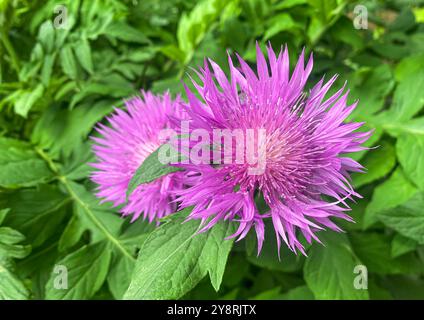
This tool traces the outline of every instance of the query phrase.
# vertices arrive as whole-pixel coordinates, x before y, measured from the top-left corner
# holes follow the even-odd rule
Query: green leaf
[[[353,74],[352,81],[354,84],[350,96],[356,99],[360,99],[357,107],[353,112],[353,118],[368,119],[373,114],[381,110],[384,106],[385,100],[387,96],[392,90],[395,84],[393,78],[392,70],[388,64],[382,64],[375,68],[361,68]]]
[[[397,168],[389,178],[381,184],[375,188],[372,198],[365,211],[364,220],[364,228],[367,228],[379,221],[380,212],[386,209],[392,208],[403,203],[413,196],[418,190],[409,182],[400,168]]]
[[[384,279],[384,286],[388,288],[392,295],[395,300],[424,300],[424,281],[416,277],[404,276],[396,276]]]
[[[397,155],[406,175],[422,190],[424,190],[424,156],[423,158],[424,150],[424,135],[407,134],[403,134],[398,138],[396,146]]]
[[[137,93],[134,89],[132,84],[125,78],[117,73],[110,73],[106,75],[102,75],[98,81],[89,81],[80,86],[80,90],[75,94],[72,97],[71,101],[69,105],[70,109],[73,109],[76,105],[86,103],[84,104],[91,108],[91,99],[95,96],[101,96],[102,100],[99,101],[99,103],[109,103],[109,105],[117,104],[113,101],[121,101],[122,97],[133,95]],[[119,100],[108,101],[104,99],[106,95],[107,96],[115,98],[118,98]]]
[[[269,20],[269,26],[264,35],[264,40],[267,40],[271,38],[281,32],[289,30],[289,31],[300,27],[292,18],[288,13],[281,13]]]
[[[68,158],[75,149],[81,147],[81,144],[89,133],[91,132],[95,123],[101,120],[106,115],[112,111],[113,104],[108,100],[88,104],[86,105],[81,105],[75,108],[71,111],[63,108],[57,105],[53,105],[46,110],[37,122],[31,136],[32,141],[44,149],[49,149],[49,154],[56,156],[61,153]],[[85,155],[91,154],[86,150]]]
[[[135,265],[135,261],[125,256],[119,254],[114,257],[112,261],[110,270],[107,277],[108,286],[115,299],[122,299],[123,296],[128,288],[131,281],[131,276],[133,272]]]
[[[27,281],[31,281],[31,298],[38,300],[45,298],[45,288],[51,274],[52,268],[60,258],[57,249],[57,244],[56,237],[52,237],[50,242],[46,242],[45,246],[38,247],[37,249],[32,251],[30,255],[17,263],[16,272],[23,279],[27,279]]]
[[[198,46],[205,36],[208,30],[213,26],[213,22],[218,19],[225,7],[227,5],[231,3],[231,1],[217,0],[204,0],[199,2],[198,2],[189,14],[183,13],[179,21],[176,34],[179,48],[185,55],[184,63],[188,63],[192,58],[195,48]]]
[[[64,159],[64,162],[62,170],[63,174],[69,179],[74,180],[79,180],[88,177],[93,169],[89,164],[94,162],[94,155],[92,151],[90,143],[86,142],[76,146],[68,158]]]
[[[5,223],[15,229],[23,233],[34,248],[40,245],[55,233],[58,229],[65,216],[64,211],[60,209],[71,200],[57,189],[49,185],[43,185],[38,189],[23,189],[13,193],[9,193],[0,195],[0,200],[6,207],[10,208],[11,212],[6,218]]]
[[[53,51],[54,42],[55,38],[55,31],[52,22],[49,20],[43,23],[40,28],[37,37],[39,41],[42,45],[45,52],[49,53]]]
[[[106,242],[101,242],[94,244],[84,246],[78,250],[68,255],[56,264],[63,266],[67,269],[67,288],[55,288],[55,282],[60,275],[53,272],[49,280],[46,285],[46,299],[61,300],[74,299],[89,299],[100,289],[106,278],[111,257],[111,251]]]
[[[2,137],[0,137],[0,187],[13,188],[36,185],[52,177],[52,173],[49,169],[44,161],[38,157],[36,153],[28,143],[19,140]]]
[[[413,72],[404,77],[401,81],[397,86],[393,97],[393,101],[392,106],[390,110],[393,116],[396,120],[402,122],[411,119],[414,115],[418,113],[424,105],[424,92],[422,89],[424,86],[424,72]]]
[[[150,43],[150,40],[139,30],[121,21],[117,21],[109,25],[106,30],[106,34],[124,41],[130,42],[141,43],[141,44]]]
[[[330,30],[332,36],[339,41],[349,44],[353,50],[357,51],[362,50],[365,44],[364,37],[354,28],[352,28],[352,20],[346,16],[342,16],[337,22]],[[366,100],[367,96],[365,95],[361,95],[361,102],[364,97]],[[367,86],[364,84],[362,88],[367,90]]]
[[[374,281],[374,277],[370,277],[368,280],[368,289],[370,297],[370,300],[393,300],[393,296],[391,294],[387,289],[380,286],[381,285],[376,284],[376,281]]]
[[[182,169],[177,167],[170,166],[169,164],[179,159],[179,154],[176,158],[168,159],[165,162],[161,157],[162,152],[161,148],[167,147],[172,149],[172,146],[166,144],[161,146],[153,152],[147,157],[136,171],[134,175],[131,179],[128,185],[127,194],[127,199],[139,185],[151,182],[163,176],[173,172],[182,171]]]
[[[393,258],[391,252],[391,237],[380,233],[373,232],[371,233],[350,233],[349,236],[354,250],[363,263],[367,267],[369,272],[372,272],[385,275],[388,274],[398,274],[419,273],[422,268],[421,262],[413,255],[409,254],[398,258]]]
[[[9,270],[7,265],[4,260],[0,259],[0,300],[26,300],[29,296],[29,292],[20,279]]]
[[[134,250],[141,247],[143,243],[152,231],[156,228],[155,224],[150,223],[145,220],[138,220],[137,223],[127,223],[130,225],[126,227],[123,225],[123,230],[119,237],[120,241],[129,247],[133,247]]]
[[[8,259],[13,258],[23,258],[28,255],[31,250],[31,247],[27,245],[22,245],[18,243],[25,240],[25,236],[16,230],[9,227],[5,227],[0,227],[0,260],[5,260],[3,263]],[[8,214],[9,209],[3,209],[5,210],[0,210],[0,212],[4,219],[4,213]]]
[[[189,210],[186,209],[178,214],[170,216],[169,220],[152,232],[141,248],[133,274],[132,281],[123,299],[178,299],[188,292],[209,273],[212,284],[217,292],[219,289],[228,255],[231,249],[233,240],[223,240],[235,231],[229,223],[219,223],[206,232],[195,235],[199,228],[199,221],[190,220],[184,223],[185,215]]]
[[[77,79],[78,77],[78,71],[77,66],[71,45],[67,45],[61,49],[60,54],[60,60],[62,68],[64,73],[69,76],[69,78],[73,79]]]
[[[8,227],[0,227],[0,300],[21,300],[28,299],[29,296],[29,292],[21,280],[16,273],[13,258],[23,258],[29,254],[30,250],[29,246],[22,245],[18,244],[25,239],[24,235],[15,230]],[[2,209],[0,212],[0,225],[1,223],[10,209]]]
[[[416,22],[420,23],[424,23],[424,8],[419,8],[417,7],[413,9],[413,13],[415,17]]]
[[[360,187],[373,181],[384,177],[393,169],[396,164],[396,160],[395,149],[390,143],[386,141],[382,141],[381,145],[379,146],[377,150],[372,150],[366,154],[364,158],[362,159],[361,164],[365,167],[366,171],[365,173],[356,173],[352,175],[355,187],[359,188]]]
[[[2,224],[5,219],[7,215],[10,210],[9,208],[5,209],[0,209],[0,225]]]
[[[11,228],[7,227],[0,227],[0,258],[23,258],[28,255],[31,250],[30,246],[17,244],[24,240],[26,237],[19,232]]]
[[[288,9],[297,6],[306,4],[309,2],[306,0],[287,0],[280,2],[275,4],[275,5],[274,9],[279,10],[284,9]]]
[[[21,117],[26,117],[28,113],[35,103],[42,97],[44,92],[44,88],[42,84],[40,83],[34,88],[35,89],[18,91],[19,93],[18,97],[15,101],[14,105],[14,109],[17,114],[23,116]]]
[[[273,300],[277,299],[280,295],[281,288],[279,287],[277,287],[260,293],[252,297],[248,299],[250,300]]]
[[[393,239],[391,245],[391,254],[394,258],[405,254],[406,253],[413,251],[417,248],[418,244],[416,241],[401,235],[402,234],[396,234]]]
[[[395,208],[384,211],[379,215],[379,219],[386,225],[403,235],[416,241],[420,244],[424,244],[424,213],[423,209],[424,205],[424,193],[417,193],[416,195],[401,205]]]
[[[76,44],[74,48],[75,54],[78,60],[81,65],[88,73],[92,74],[93,72],[93,65],[90,45],[86,37],[82,37]]]
[[[315,299],[313,294],[311,290],[305,285],[306,286],[300,286],[290,290],[285,293],[281,294],[278,299],[285,300],[313,300]]]
[[[51,77],[54,65],[56,58],[56,54],[49,54],[44,57],[43,66],[41,72],[41,80],[43,85],[47,87],[49,84]],[[39,95],[37,99],[41,97]]]
[[[402,81],[409,77],[411,74],[418,73],[424,68],[424,54],[421,54],[423,53],[415,55],[409,56],[401,60],[397,65],[395,71],[396,80],[398,81]]]
[[[408,121],[400,122],[393,121],[393,119],[390,119],[391,115],[390,113],[384,113],[379,121],[383,121],[382,127],[392,136],[398,138],[403,134],[420,135],[424,135],[424,117],[415,118]]]
[[[352,251],[349,241],[345,235],[327,231],[325,235],[319,235],[324,240],[325,246],[318,244],[314,244],[309,251],[304,268],[304,277],[306,282],[313,293],[316,299],[350,299],[357,300],[368,299],[368,291],[360,289],[360,290],[354,288],[354,280],[357,275],[354,272],[354,267],[362,264]]]

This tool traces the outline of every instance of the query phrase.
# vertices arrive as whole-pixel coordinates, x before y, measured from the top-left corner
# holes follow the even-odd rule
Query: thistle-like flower
[[[264,219],[272,220],[279,249],[282,239],[292,251],[306,253],[300,239],[301,234],[310,244],[313,239],[320,242],[315,232],[327,228],[337,231],[341,230],[331,219],[340,218],[351,221],[346,212],[349,208],[346,200],[361,196],[353,190],[349,176],[349,172],[362,172],[363,167],[346,154],[366,149],[362,144],[369,138],[372,132],[356,132],[364,123],[343,123],[358,103],[347,105],[348,90],[345,94],[344,86],[326,100],[325,97],[335,80],[335,76],[325,83],[323,78],[306,93],[305,85],[313,67],[312,54],[305,68],[303,51],[290,77],[289,58],[287,47],[277,57],[272,48],[268,47],[269,66],[258,45],[257,48],[257,74],[237,55],[241,68],[235,68],[230,56],[229,61],[230,80],[215,62],[209,60],[212,70],[207,62],[197,73],[202,83],[192,82],[202,99],[198,99],[186,86],[188,100],[187,111],[191,119],[190,134],[199,129],[206,130],[212,138],[216,129],[242,132],[246,138],[242,145],[243,163],[235,161],[237,148],[224,146],[226,150],[232,150],[231,159],[225,158],[220,162],[180,165],[199,175],[200,182],[181,192],[178,199],[183,207],[195,206],[188,219],[201,219],[203,224],[201,231],[207,230],[221,220],[238,221],[238,229],[232,237],[244,238],[253,226],[257,234],[259,255],[265,235]],[[260,198],[265,201],[267,210],[259,210],[254,201]],[[245,161],[254,152],[255,159],[263,159],[265,163]],[[254,151],[247,147],[249,141],[259,145]],[[212,142],[213,146],[222,145],[221,139]],[[258,165],[262,165],[262,171],[254,172]],[[260,130],[266,133],[260,142]],[[248,130],[253,130],[256,135],[249,135]],[[194,146],[190,143],[191,152]]]
[[[160,146],[160,132],[165,129],[171,128],[170,117],[181,117],[179,98],[173,101],[168,93],[160,97],[147,92],[143,93],[143,97],[136,96],[125,102],[127,111],[116,109],[113,115],[108,118],[110,126],[99,123],[96,129],[102,137],[91,137],[94,141],[93,150],[97,159],[96,163],[90,164],[98,170],[93,172],[91,178],[98,185],[96,194],[104,202],[112,202],[114,206],[123,205],[120,211],[125,216],[133,214],[132,221],[136,220],[141,214],[151,222],[176,211],[175,192],[182,187],[182,173],[178,172],[167,175],[152,182],[138,186],[131,194],[126,204],[126,194],[129,182],[138,168],[148,156]]]

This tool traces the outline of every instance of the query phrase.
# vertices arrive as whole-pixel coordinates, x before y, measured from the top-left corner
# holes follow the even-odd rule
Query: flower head
[[[126,204],[126,194],[128,185],[135,172],[147,157],[161,145],[159,133],[163,130],[171,128],[170,117],[181,117],[181,108],[179,108],[179,97],[174,102],[167,93],[160,97],[147,92],[143,93],[143,97],[134,97],[125,102],[127,111],[116,109],[113,115],[108,118],[110,127],[99,123],[97,129],[102,137],[91,137],[95,142],[93,149],[98,161],[91,165],[98,170],[93,172],[91,178],[98,186],[96,195],[106,201],[112,202],[114,206],[125,205],[120,209],[124,216],[133,214],[132,221],[138,218],[141,214],[151,222],[176,211],[175,192],[182,187],[182,173],[178,172],[167,175],[152,182],[138,186],[130,195]]]
[[[245,162],[225,161],[211,163],[182,165],[199,175],[200,183],[181,192],[179,199],[182,207],[195,206],[188,219],[201,219],[204,226],[202,230],[207,230],[220,220],[230,220],[239,222],[237,231],[232,237],[244,238],[252,227],[256,230],[259,254],[265,235],[264,219],[271,219],[276,232],[278,248],[283,240],[292,251],[305,253],[299,238],[300,233],[310,243],[314,239],[319,242],[316,232],[326,228],[341,231],[331,218],[352,219],[345,213],[349,208],[346,200],[358,195],[353,189],[349,181],[349,172],[362,171],[362,166],[345,154],[366,149],[362,145],[372,132],[355,132],[363,123],[343,123],[358,103],[347,105],[348,91],[344,94],[344,87],[325,100],[325,97],[335,80],[335,76],[325,83],[323,78],[305,94],[305,85],[313,67],[312,55],[304,67],[304,51],[300,56],[291,76],[289,70],[289,57],[287,47],[276,56],[272,48],[268,47],[268,63],[257,45],[257,74],[253,71],[245,61],[237,55],[241,68],[235,68],[229,56],[230,80],[215,62],[209,60],[211,71],[208,62],[197,74],[203,84],[193,83],[201,99],[199,99],[186,87],[188,101],[187,112],[191,119],[190,134],[199,129],[206,130],[212,138],[216,129],[242,132],[246,138],[241,145]],[[254,201],[261,197],[266,202],[267,210],[259,210]],[[260,171],[255,171],[261,163],[245,161],[253,154],[253,158],[265,160]],[[223,147],[231,150],[231,160],[235,159],[239,150],[232,145]],[[248,148],[249,142],[259,145],[256,149]],[[222,145],[221,138],[212,145]],[[261,139],[260,129],[265,132]],[[249,134],[248,130],[253,130],[254,134]]]

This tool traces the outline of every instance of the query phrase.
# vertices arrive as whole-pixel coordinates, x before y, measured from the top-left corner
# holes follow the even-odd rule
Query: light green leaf
[[[260,293],[248,299],[251,300],[276,300],[280,295],[281,289],[280,287],[276,287],[276,288],[271,289]]]
[[[390,143],[386,141],[382,141],[380,146],[376,150],[372,150],[366,154],[364,158],[361,160],[361,164],[365,167],[366,171],[365,173],[356,173],[352,175],[355,187],[358,188],[375,180],[382,178],[392,170],[396,164],[396,156],[394,147]]]
[[[61,49],[60,54],[60,60],[62,68],[64,73],[69,76],[69,78],[73,79],[77,79],[78,77],[78,71],[77,66],[74,55],[72,49],[71,45],[66,45]]]
[[[170,163],[178,160],[179,156],[177,153],[176,157],[166,159],[162,159],[161,154],[161,148],[167,147],[172,148],[172,146],[166,144],[161,146],[153,152],[147,157],[136,171],[130,181],[128,185],[127,194],[127,198],[139,185],[151,182],[165,175],[182,170],[181,168],[175,167],[168,165]]]
[[[360,100],[357,107],[353,112],[353,118],[368,119],[373,114],[374,114],[382,109],[384,105],[386,96],[392,91],[394,84],[392,71],[389,64],[382,64],[375,68],[362,68],[355,72],[352,80],[354,84],[350,97]]]
[[[33,106],[42,96],[44,92],[44,88],[42,84],[40,82],[35,88],[27,90],[17,91],[20,93],[15,101],[14,105],[14,109],[17,114],[23,116],[21,117],[26,117],[28,113]]]
[[[418,73],[423,70],[424,66],[424,55],[423,53],[415,55],[409,56],[401,60],[397,65],[395,71],[396,80],[398,81],[402,81],[409,77],[411,74]]]
[[[63,258],[62,260],[58,261],[56,265],[64,266],[67,270],[67,288],[55,288],[55,282],[60,275],[53,272],[49,280],[46,285],[46,299],[60,300],[77,299],[89,299],[100,289],[106,278],[109,267],[111,252],[106,242],[97,243],[85,246]]]
[[[41,72],[41,80],[43,85],[47,87],[49,84],[53,69],[56,58],[56,54],[49,54],[44,57],[43,66]]]
[[[50,53],[53,51],[55,40],[55,30],[53,26],[52,21],[48,20],[43,23],[40,28],[37,37],[42,46],[45,51],[45,52]]]
[[[291,17],[288,13],[281,13],[271,18],[268,22],[269,26],[264,35],[264,40],[267,40],[281,32],[289,30],[289,31],[300,27]]]
[[[185,55],[184,63],[188,63],[192,57],[195,49],[203,39],[215,20],[217,20],[222,13],[226,5],[230,5],[231,1],[217,0],[204,0],[197,3],[190,13],[183,13],[179,21],[176,34],[179,48]]]
[[[8,208],[4,209],[0,209],[0,225],[2,224],[5,219],[7,215],[10,210],[11,209]],[[4,206],[3,204],[2,206]]]
[[[402,122],[397,122],[390,118],[390,113],[387,113],[379,120],[383,122],[382,127],[392,136],[397,138],[403,134],[408,134],[421,136],[424,135],[424,117],[415,118],[408,121]]]
[[[397,168],[389,178],[381,184],[375,188],[371,201],[365,210],[364,221],[364,228],[368,228],[379,220],[379,216],[380,212],[386,209],[392,208],[403,203],[413,196],[418,190],[409,182],[400,168]]]
[[[86,37],[82,37],[76,44],[74,48],[75,53],[76,57],[81,65],[88,73],[92,74],[93,72],[93,64],[91,54],[91,50],[90,45]]]
[[[393,98],[393,102],[390,111],[395,119],[400,122],[405,121],[411,119],[414,115],[418,113],[424,105],[424,92],[422,89],[424,86],[424,72],[415,72],[409,74],[403,78],[396,88]]]
[[[106,29],[106,34],[124,41],[130,42],[141,43],[141,44],[150,43],[150,40],[139,30],[121,21],[117,21],[109,25]]]
[[[300,286],[290,290],[284,293],[279,296],[279,299],[284,300],[313,300],[315,299],[313,294],[311,290],[305,285],[306,286]]]
[[[413,11],[415,18],[416,22],[420,23],[424,23],[424,8],[421,8],[417,7],[413,9]]]
[[[407,134],[403,134],[398,138],[396,146],[397,155],[406,175],[421,189],[424,190],[424,156],[423,158],[424,150],[424,135]]]
[[[191,220],[183,223],[187,209],[178,214],[171,216],[167,222],[152,232],[141,248],[130,286],[125,295],[124,299],[178,299],[188,292],[208,273],[215,290],[219,289],[228,255],[232,246],[233,240],[223,240],[234,232],[232,226],[227,223],[218,223],[209,231],[195,235],[199,228],[199,222]]]
[[[416,241],[420,244],[424,244],[424,193],[417,193],[410,200],[395,208],[384,211],[379,215],[379,219],[386,225],[403,235]]]
[[[8,227],[0,227],[0,258],[16,258],[21,259],[28,255],[32,248],[28,245],[21,245],[17,243],[22,242],[26,237],[19,232],[15,230]]]
[[[29,292],[20,279],[9,270],[5,260],[0,259],[0,300],[26,300],[29,296]]]
[[[0,300],[24,300],[29,298],[29,292],[15,271],[15,265],[12,259],[15,258],[23,258],[29,254],[30,250],[29,246],[22,245],[18,244],[25,239],[24,235],[15,230],[8,227],[0,227]],[[2,223],[9,209],[2,209],[0,212],[0,224]]]
[[[280,2],[275,5],[274,9],[279,10],[284,9],[288,9],[297,6],[305,4],[309,3],[308,2],[307,0],[287,0]]]

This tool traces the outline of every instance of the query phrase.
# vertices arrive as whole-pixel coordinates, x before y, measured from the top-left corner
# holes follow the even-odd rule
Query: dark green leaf
[[[47,166],[44,160],[40,159],[32,147],[28,143],[14,139],[0,137],[0,186],[8,188],[14,188],[24,186],[31,186],[42,182],[52,177],[52,173]]]

